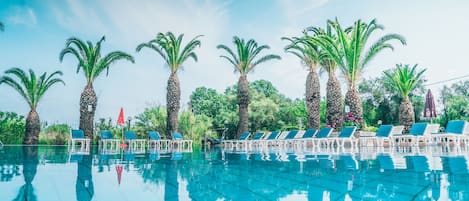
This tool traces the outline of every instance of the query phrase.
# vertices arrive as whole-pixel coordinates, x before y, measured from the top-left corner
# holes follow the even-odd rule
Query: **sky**
[[[187,60],[178,74],[181,85],[181,109],[187,109],[190,94],[198,87],[203,86],[216,89],[221,94],[227,87],[236,83],[239,75],[234,73],[233,68],[227,61],[219,57],[224,52],[215,48],[220,43],[233,48],[233,36],[255,40],[260,44],[270,45],[271,49],[263,52],[281,55],[282,59],[260,64],[248,78],[249,82],[261,79],[269,80],[283,94],[292,99],[304,97],[306,70],[297,57],[282,51],[287,42],[279,39],[284,36],[300,36],[303,29],[310,26],[325,26],[326,20],[338,18],[343,26],[351,26],[358,18],[368,22],[374,18],[386,28],[374,34],[369,42],[384,34],[395,33],[403,35],[407,41],[406,47],[395,43],[395,51],[386,50],[380,53],[367,67],[362,76],[367,79],[382,76],[382,71],[392,68],[397,64],[416,64],[427,69],[425,76],[428,84],[468,74],[467,63],[469,40],[465,40],[469,34],[469,1],[407,0],[382,1],[368,0],[355,1],[343,0],[258,0],[254,1],[224,0],[176,0],[172,1],[142,0],[129,1],[119,0],[40,0],[0,0],[0,20],[5,26],[5,31],[0,33],[0,72],[15,67],[35,69],[36,74],[61,70],[66,86],[56,85],[46,92],[37,109],[42,121],[53,123],[66,123],[78,128],[79,114],[79,99],[86,82],[83,73],[76,73],[77,60],[69,55],[59,62],[59,54],[68,38],[75,37],[95,43],[104,35],[106,39],[102,46],[102,54],[117,50],[124,51],[134,56],[136,62],[118,61],[111,66],[109,76],[100,76],[93,84],[98,97],[98,104],[95,119],[103,117],[117,119],[120,107],[124,108],[125,116],[135,116],[148,107],[166,104],[166,86],[170,71],[156,52],[146,49],[138,53],[134,50],[138,44],[154,39],[157,33],[170,31],[178,35],[184,34],[184,43],[198,35],[204,35],[201,39],[202,46],[195,50],[200,61]],[[30,108],[12,88],[0,84],[0,111],[8,111],[26,115]],[[438,92],[444,85],[428,85],[438,99]],[[320,95],[325,96],[326,74],[321,79],[322,90]],[[344,77],[338,74],[339,80]]]

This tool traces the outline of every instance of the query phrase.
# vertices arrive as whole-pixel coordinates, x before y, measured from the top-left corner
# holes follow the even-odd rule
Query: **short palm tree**
[[[398,92],[402,100],[400,105],[399,116],[399,123],[405,126],[407,130],[415,121],[415,116],[412,104],[409,98],[409,96],[419,83],[423,82],[423,74],[427,69],[417,70],[417,63],[412,67],[406,64],[407,65],[398,64],[395,69],[386,71],[384,71],[385,83],[391,88]]]
[[[0,85],[5,84],[11,87],[19,93],[26,101],[30,107],[30,111],[27,116],[26,120],[25,131],[25,135],[24,139],[23,144],[37,144],[39,136],[40,128],[40,119],[38,114],[36,110],[39,102],[42,98],[44,94],[49,88],[57,83],[65,84],[61,79],[57,77],[62,75],[62,71],[56,71],[48,76],[47,73],[43,73],[41,76],[37,77],[34,71],[30,69],[29,71],[29,75],[20,68],[12,68],[4,72],[6,74],[0,78]]]
[[[331,21],[327,22],[334,30],[337,37],[337,42],[330,37],[324,36],[317,39],[313,38],[314,42],[317,42],[329,55],[331,59],[337,63],[348,83],[348,90],[345,97],[345,105],[349,107],[353,115],[358,121],[362,120],[362,105],[358,90],[357,83],[367,64],[380,52],[385,49],[389,49],[393,50],[395,48],[388,42],[396,40],[404,45],[406,44],[405,40],[401,35],[395,34],[389,34],[379,37],[377,41],[369,46],[367,44],[370,37],[375,31],[385,29],[382,25],[377,24],[376,20],[374,19],[369,23],[367,24],[359,20],[355,22],[353,26],[346,29],[342,28],[337,19],[336,18],[335,22]]]
[[[306,79],[305,96],[306,107],[308,116],[308,128],[314,128],[319,129],[320,125],[320,103],[321,99],[320,94],[320,84],[318,75],[317,70],[321,61],[320,60],[320,54],[321,54],[319,46],[314,43],[303,43],[301,38],[293,37],[294,38],[283,37],[282,39],[291,42],[283,49],[287,52],[291,53],[300,58],[305,66],[307,66],[308,74]]]
[[[220,57],[224,58],[231,63],[234,67],[235,72],[240,72],[240,77],[238,83],[238,92],[239,120],[237,135],[238,138],[243,132],[247,132],[249,124],[248,119],[249,91],[249,85],[247,79],[247,74],[252,71],[258,64],[274,59],[280,59],[280,56],[272,54],[265,55],[256,60],[255,60],[259,55],[260,52],[266,49],[269,49],[270,47],[266,45],[259,46],[255,40],[251,39],[246,42],[245,40],[235,36],[233,40],[234,45],[235,43],[237,55],[228,47],[224,45],[218,45],[217,48],[220,49],[225,50],[228,55],[221,55]]]
[[[201,35],[195,37],[184,46],[182,46],[183,33],[176,38],[174,34],[168,31],[166,34],[160,33],[157,34],[156,38],[146,43],[143,43],[137,46],[136,51],[138,52],[144,47],[152,49],[158,53],[163,58],[170,69],[171,73],[167,83],[167,94],[166,98],[167,102],[167,133],[170,134],[171,132],[178,131],[178,114],[180,107],[180,98],[181,94],[180,87],[180,83],[177,74],[178,70],[182,69],[183,64],[188,58],[192,58],[196,63],[198,59],[194,51],[196,47],[200,47],[201,43],[198,39]]]
[[[87,83],[80,97],[80,119],[79,128],[84,131],[86,136],[91,139],[93,139],[94,117],[97,105],[97,97],[93,85],[94,80],[105,71],[107,76],[111,65],[111,64],[119,60],[127,60],[134,63],[134,58],[130,55],[121,51],[114,51],[102,57],[101,54],[101,44],[105,39],[104,35],[94,46],[90,41],[85,42],[75,37],[69,38],[66,42],[65,48],[60,52],[59,59],[62,62],[65,55],[70,54],[74,56],[78,61],[77,69],[76,71],[78,74],[81,70],[85,76]]]

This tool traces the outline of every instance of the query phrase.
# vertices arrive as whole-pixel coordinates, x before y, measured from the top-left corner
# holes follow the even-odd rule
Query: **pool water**
[[[52,147],[44,146],[36,147],[6,146],[0,149],[0,200],[26,200],[65,201],[72,200],[87,201],[91,200],[98,201],[193,200],[371,200],[469,200],[469,190],[468,151],[464,148],[447,148],[437,147],[394,149],[381,149],[365,148],[358,150],[331,149],[327,150],[300,150],[278,149],[244,151],[245,150],[226,150],[215,148],[205,152],[196,150],[191,153],[159,151],[147,151],[143,153],[130,153],[125,151],[118,153],[100,153],[95,147],[92,154],[69,153],[66,147]]]

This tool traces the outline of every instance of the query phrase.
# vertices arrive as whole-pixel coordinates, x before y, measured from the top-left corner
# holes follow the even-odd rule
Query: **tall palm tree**
[[[218,45],[217,48],[221,49],[226,51],[228,55],[221,55],[220,57],[224,58],[231,63],[234,67],[235,72],[240,72],[240,77],[238,81],[238,91],[239,119],[238,129],[237,134],[238,138],[243,132],[247,132],[249,123],[248,120],[249,91],[249,87],[247,79],[247,74],[252,71],[258,64],[274,59],[280,59],[281,57],[277,55],[271,54],[266,55],[256,60],[254,60],[259,54],[263,50],[271,48],[266,45],[259,46],[255,40],[251,39],[246,42],[246,41],[235,36],[233,39],[233,43],[234,43],[236,47],[237,55],[228,47],[224,45]]]
[[[386,71],[383,72],[385,77],[385,83],[392,89],[396,90],[399,94],[402,99],[400,106],[399,115],[399,123],[405,126],[407,130],[415,121],[415,117],[413,107],[411,102],[409,98],[410,93],[417,87],[417,85],[423,81],[423,74],[427,69],[417,70],[417,63],[412,67],[406,64],[407,65],[398,64],[395,69]]]
[[[165,61],[171,71],[167,84],[167,94],[166,98],[167,102],[167,133],[171,135],[171,132],[178,131],[178,114],[180,107],[180,98],[181,94],[180,89],[180,83],[177,74],[178,70],[182,68],[183,63],[189,58],[191,58],[197,62],[198,58],[194,51],[196,47],[200,47],[201,42],[197,39],[203,35],[199,35],[192,39],[189,43],[182,47],[183,33],[176,38],[172,32],[167,32],[166,34],[160,33],[157,34],[156,38],[146,43],[143,43],[137,46],[136,51],[138,52],[144,47],[152,49],[158,53]]]
[[[12,68],[4,72],[6,74],[0,78],[0,85],[5,84],[11,87],[19,93],[26,101],[30,107],[30,111],[27,116],[26,120],[25,131],[24,144],[37,144],[39,136],[40,128],[40,119],[38,114],[36,110],[39,102],[42,98],[44,94],[49,88],[57,83],[65,84],[62,79],[55,77],[63,75],[61,71],[56,71],[48,76],[47,73],[43,73],[41,76],[37,77],[35,73],[31,68],[28,76],[22,69],[16,68]],[[9,76],[11,75],[15,76],[16,78]]]
[[[395,40],[399,41],[401,44],[405,45],[406,43],[405,39],[400,35],[396,34],[389,34],[379,37],[377,41],[370,45],[367,45],[368,40],[375,31],[385,29],[382,25],[377,24],[376,20],[374,19],[367,24],[359,20],[355,22],[353,26],[346,29],[342,28],[337,19],[334,21],[329,21],[328,24],[333,27],[334,30],[337,37],[337,42],[330,37],[324,36],[316,38],[312,38],[313,42],[317,42],[329,55],[338,65],[347,81],[348,86],[348,90],[345,97],[345,105],[349,107],[351,112],[358,121],[362,120],[362,105],[358,90],[357,83],[367,64],[380,52],[385,49],[389,49],[393,50],[395,48],[388,42]]]
[[[92,140],[93,139],[94,117],[97,105],[97,97],[93,87],[94,80],[105,71],[107,76],[111,65],[111,64],[119,60],[127,60],[134,63],[134,58],[130,55],[121,51],[114,51],[102,57],[101,54],[101,43],[106,40],[104,35],[94,46],[90,41],[85,42],[77,38],[73,37],[69,38],[66,42],[65,48],[60,52],[59,59],[62,62],[65,55],[70,54],[74,56],[78,61],[77,69],[76,72],[78,73],[82,70],[87,82],[83,91],[80,97],[80,119],[79,128],[84,131],[86,136]]]
[[[319,46],[314,43],[303,43],[301,38],[293,37],[294,38],[283,37],[282,39],[291,42],[283,49],[287,52],[291,53],[300,58],[305,66],[307,66],[309,72],[306,79],[305,96],[307,113],[308,115],[308,128],[314,128],[319,129],[320,125],[320,103],[321,99],[320,94],[320,84],[318,75],[317,70],[320,63],[320,54],[321,54]]]
[[[341,86],[339,81],[336,76],[336,71],[338,67],[336,62],[332,59],[326,51],[322,50],[319,55],[320,59],[320,70],[321,74],[325,72],[328,74],[328,79],[326,89],[326,124],[334,128],[341,128],[342,108],[343,108],[342,103],[342,95]],[[305,30],[305,33],[312,32],[314,35],[328,38],[328,42],[329,41],[335,42],[338,46],[337,37],[333,33],[331,25],[328,23],[325,30],[315,27],[310,27]],[[305,37],[308,42],[314,42],[307,39],[310,37]]]

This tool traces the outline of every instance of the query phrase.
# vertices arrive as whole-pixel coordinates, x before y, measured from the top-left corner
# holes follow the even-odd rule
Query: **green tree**
[[[442,114],[440,120],[440,124],[446,125],[448,121],[458,119],[462,119],[469,120],[469,81],[454,83],[450,87],[445,85],[441,91],[441,95],[439,100],[443,106]]]
[[[294,37],[292,38],[285,37],[281,38],[290,42],[284,49],[285,51],[290,53],[296,56],[301,59],[302,63],[307,67],[308,72],[305,85],[305,94],[306,106],[308,114],[308,128],[314,128],[319,129],[320,125],[320,103],[321,99],[320,92],[320,84],[318,75],[317,70],[321,61],[321,51],[319,46],[315,43],[301,42],[306,41],[300,38]],[[314,37],[319,33],[318,31],[316,35],[310,36],[304,36],[307,37]]]
[[[86,85],[80,97],[80,119],[79,128],[85,132],[85,135],[93,141],[94,117],[97,105],[97,97],[93,85],[94,80],[105,71],[107,77],[111,64],[119,60],[127,60],[134,63],[134,58],[130,55],[121,51],[114,51],[102,57],[101,54],[101,43],[106,40],[104,36],[94,45],[89,41],[85,42],[77,38],[73,37],[69,38],[66,42],[65,48],[60,52],[59,59],[62,62],[65,55],[70,54],[74,56],[78,62],[76,73],[82,71],[86,79]]]
[[[20,68],[12,68],[4,72],[6,74],[0,78],[0,85],[5,84],[11,87],[21,95],[28,104],[30,108],[30,112],[28,114],[26,119],[24,144],[37,144],[39,136],[40,128],[40,120],[39,115],[36,110],[39,102],[42,98],[45,92],[52,86],[58,83],[66,84],[60,79],[56,77],[62,75],[62,71],[56,71],[48,76],[47,73],[43,73],[41,76],[37,77],[35,73],[31,68],[29,71],[29,75]]]
[[[167,117],[166,112],[166,108],[165,108],[161,106],[155,106],[153,107],[145,108],[143,113],[139,114],[135,117],[136,121],[135,125],[135,129],[137,133],[148,133],[148,131],[157,131],[164,135],[168,135],[168,133],[166,133],[166,119]]]
[[[170,69],[171,73],[167,83],[167,94],[166,98],[167,102],[167,126],[166,130],[169,134],[174,131],[178,131],[178,115],[180,107],[180,97],[181,95],[179,79],[177,75],[178,70],[182,68],[183,63],[189,58],[191,58],[197,62],[198,58],[194,51],[196,47],[200,47],[201,43],[198,39],[201,35],[194,37],[189,43],[182,47],[183,33],[176,38],[172,32],[167,32],[166,34],[160,33],[157,34],[156,38],[146,43],[143,43],[137,46],[136,51],[138,52],[145,47],[155,51],[163,58]]]
[[[398,64],[395,69],[386,71],[383,72],[385,76],[385,81],[386,85],[398,92],[402,100],[399,111],[399,123],[409,128],[415,121],[415,115],[413,106],[409,97],[410,93],[418,86],[419,82],[423,82],[423,73],[427,70],[425,69],[418,71],[416,63],[413,67],[406,65]]]
[[[24,116],[19,115],[13,112],[0,112],[0,141],[4,143],[5,144],[21,144],[24,138],[25,132],[25,121]]]
[[[251,39],[246,42],[246,41],[235,36],[233,40],[234,45],[235,43],[237,55],[230,48],[225,45],[218,45],[217,48],[221,49],[226,51],[227,55],[221,55],[222,58],[224,58],[234,66],[236,72],[240,73],[240,77],[238,81],[238,92],[239,120],[237,135],[236,137],[238,137],[244,132],[248,131],[249,122],[248,121],[249,90],[247,75],[250,71],[251,73],[257,65],[273,59],[280,59],[280,56],[272,54],[265,55],[256,60],[255,60],[259,55],[260,52],[270,48],[269,46],[265,45],[258,46],[257,42],[255,40]]]
[[[389,49],[393,50],[393,46],[388,42],[395,40],[399,41],[401,44],[405,45],[406,43],[404,38],[397,34],[389,34],[379,37],[377,41],[369,46],[367,42],[374,31],[385,29],[382,25],[377,24],[376,20],[374,18],[368,25],[360,20],[356,21],[352,27],[345,29],[342,28],[337,19],[334,21],[329,21],[328,23],[334,30],[337,37],[337,41],[325,36],[316,37],[311,39],[313,43],[318,43],[337,64],[342,71],[348,85],[348,90],[345,97],[345,105],[349,107],[352,114],[355,118],[361,120],[363,116],[362,111],[362,103],[359,95],[357,83],[363,73],[366,66],[378,53],[385,49]]]

